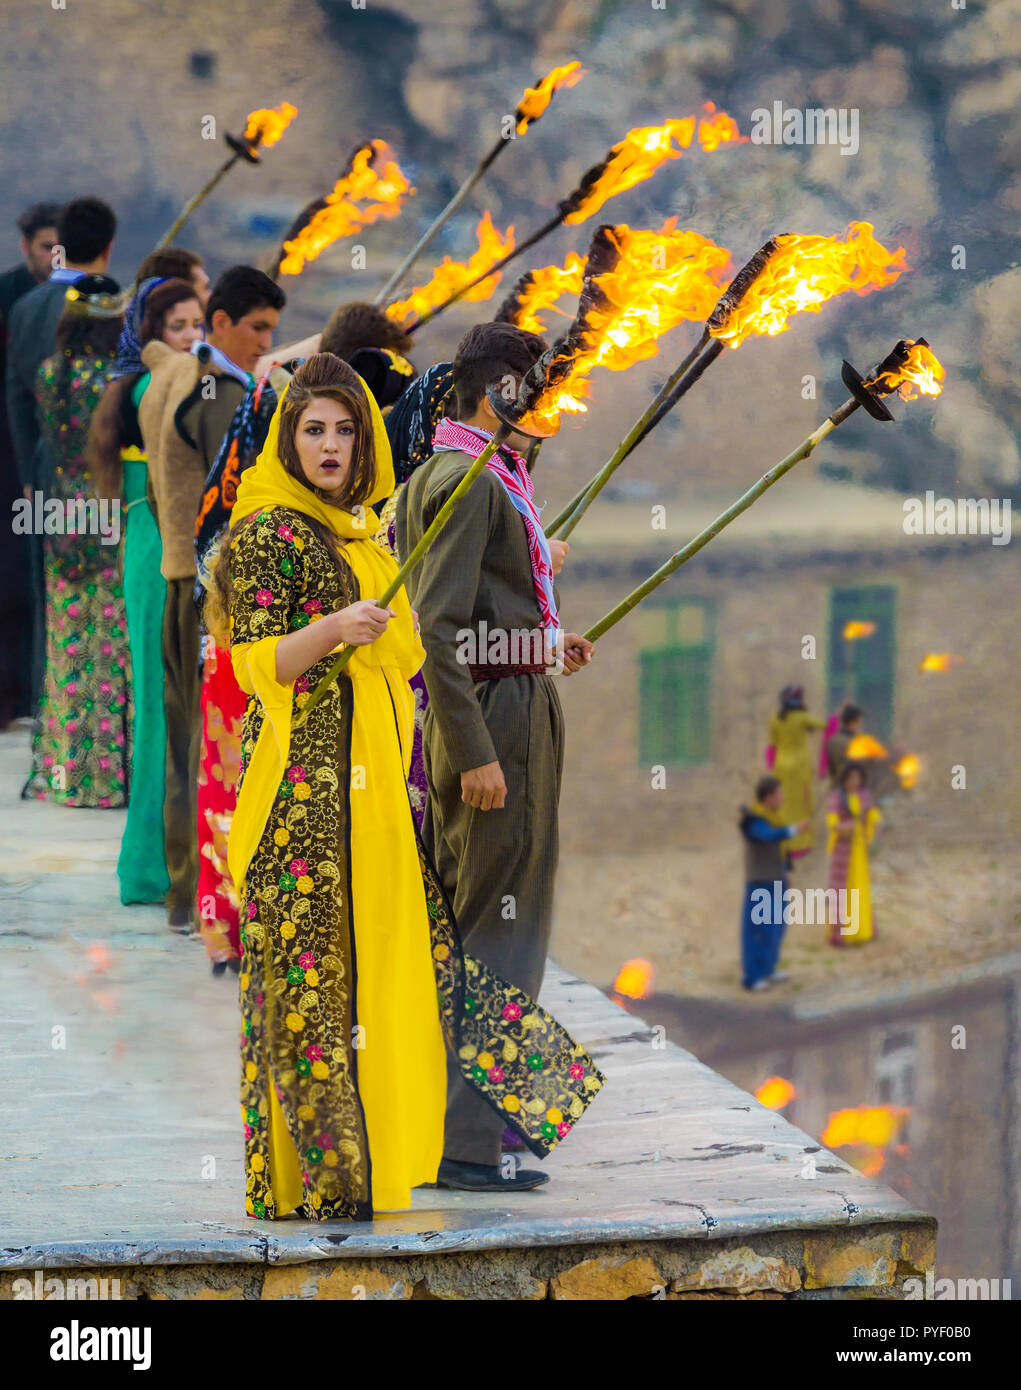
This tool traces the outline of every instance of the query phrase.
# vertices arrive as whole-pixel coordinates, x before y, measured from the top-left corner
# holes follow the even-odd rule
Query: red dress
[[[201,698],[203,737],[198,780],[198,833],[200,865],[197,901],[202,936],[211,961],[218,962],[240,958],[238,900],[227,867],[227,840],[235,805],[241,746],[241,729],[247,701],[234,676],[229,651],[215,646],[211,638],[206,637]]]

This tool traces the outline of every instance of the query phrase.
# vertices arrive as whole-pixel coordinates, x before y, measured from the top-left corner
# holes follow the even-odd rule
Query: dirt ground
[[[925,822],[902,797],[884,807],[885,821],[874,844],[871,865],[876,939],[862,946],[837,950],[826,943],[826,926],[791,924],[787,929],[781,964],[792,979],[755,995],[740,989],[739,927],[743,890],[741,852],[738,836],[709,848],[673,850],[669,856],[606,854],[564,857],[559,870],[552,953],[563,966],[604,987],[611,985],[622,962],[640,956],[654,967],[652,991],[746,1001],[775,1007],[785,999],[811,999],[827,1007],[942,978],[960,967],[1018,949],[1021,896],[1015,846],[1009,842],[961,844],[941,835],[938,843],[924,844]],[[824,839],[817,826],[815,850],[799,862],[791,886],[826,887]]]

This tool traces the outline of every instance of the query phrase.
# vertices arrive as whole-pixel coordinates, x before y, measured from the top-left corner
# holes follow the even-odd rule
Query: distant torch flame
[[[906,361],[898,368],[882,372],[875,378],[867,382],[865,386],[887,393],[897,390],[903,400],[915,400],[919,393],[931,396],[939,395],[942,390],[941,384],[946,371],[927,345],[909,339],[904,341],[908,349]]]
[[[585,269],[585,260],[572,251],[567,257],[562,267],[553,265],[529,271],[519,279],[512,293],[497,312],[496,319],[511,323],[524,331],[540,334],[546,333],[546,325],[538,317],[539,313],[553,305],[566,294],[577,295],[581,292]]]
[[[962,657],[949,653],[928,653],[923,658],[919,666],[919,672],[948,672],[954,664],[959,664],[963,662]]]
[[[457,263],[446,256],[426,285],[413,289],[407,299],[395,302],[385,307],[387,316],[399,323],[424,316],[428,311],[457,294],[462,286],[468,284],[514,248],[514,228],[510,225],[502,235],[494,226],[488,209],[477,226],[478,248],[467,262]],[[486,278],[463,296],[464,302],[478,302],[490,298],[501,278],[499,273]]]
[[[262,109],[251,112],[248,117],[243,139],[250,144],[267,148],[277,143],[288,126],[297,114],[297,108],[288,102],[283,102],[278,109]]]
[[[832,1112],[820,1138],[822,1143],[829,1148],[861,1145],[878,1148],[886,1147],[899,1134],[910,1111],[909,1107],[875,1106],[861,1106]]]
[[[781,1109],[796,1097],[796,1089],[790,1081],[778,1076],[774,1076],[767,1079],[755,1092],[755,1099],[764,1107],[775,1110]]]
[[[751,334],[774,336],[786,330],[790,314],[803,310],[818,312],[826,301],[848,290],[861,295],[891,285],[907,269],[903,247],[891,253],[874,239],[872,224],[852,221],[843,237],[785,234],[773,238],[748,264],[749,274],[741,284],[741,271],[715,311],[708,325],[711,335],[735,349]]]
[[[704,152],[711,152],[724,143],[745,141],[748,137],[741,137],[735,121],[724,112],[717,112],[712,102],[704,104],[709,117],[703,119],[693,116],[670,120],[660,127],[637,128],[628,132],[622,141],[612,147],[603,161],[588,171],[575,191],[559,205],[568,225],[580,223],[598,211],[608,199],[629,189],[653,175],[665,161],[680,158],[696,137]]]
[[[870,637],[876,631],[876,622],[868,620],[849,620],[844,627],[842,635],[844,641],[855,641]]]
[[[886,757],[888,751],[882,743],[869,734],[859,734],[852,739],[848,745],[846,752],[847,758],[851,760],[863,760]]]
[[[676,219],[670,219],[659,231],[633,230],[625,225],[605,225],[597,231],[589,257],[588,300],[554,358],[550,378],[557,384],[530,413],[529,419],[549,421],[564,413],[584,413],[589,374],[598,366],[617,372],[658,354],[657,339],[684,320],[702,321],[717,298],[730,253],[694,231],[675,231]],[[611,262],[603,273],[591,273],[598,243],[601,254]]]
[[[897,774],[904,789],[912,789],[916,784],[921,772],[921,761],[916,754],[906,753],[893,766],[893,771]]]
[[[295,275],[300,273],[306,263],[314,260],[334,242],[379,220],[397,216],[402,209],[404,201],[414,191],[395,161],[390,148],[384,140],[373,140],[356,151],[347,170],[326,198],[325,203],[293,239],[284,243],[285,255],[280,264],[280,273]]]
[[[572,88],[586,75],[578,61],[573,61],[565,65],[553,68],[534,88],[526,88],[516,110],[516,134],[520,135],[525,133],[531,123],[539,119],[547,108],[554,93],[562,87]]]
[[[634,999],[642,999],[648,997],[652,990],[654,971],[650,962],[641,958],[635,958],[624,963],[618,973],[613,988],[615,993]]]

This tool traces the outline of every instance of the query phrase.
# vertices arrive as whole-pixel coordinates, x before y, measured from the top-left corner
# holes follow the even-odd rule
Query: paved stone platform
[[[213,979],[201,943],[168,932],[161,908],[120,906],[114,870],[124,812],[75,810],[17,799],[29,751],[21,731],[0,734],[0,1298],[10,1297],[14,1280],[38,1269],[68,1277],[117,1277],[122,1297],[187,1298],[902,1297],[905,1280],[934,1265],[935,1222],[883,1185],[868,1179],[589,985],[550,964],[541,999],[590,1050],[609,1080],[581,1125],[548,1160],[549,1186],[511,1198],[419,1190],[412,1210],[363,1224],[252,1221],[243,1212],[242,1139],[237,1118],[237,981],[231,974]]]

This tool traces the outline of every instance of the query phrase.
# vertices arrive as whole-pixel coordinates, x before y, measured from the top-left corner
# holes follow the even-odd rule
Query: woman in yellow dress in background
[[[414,698],[408,682],[425,657],[403,587],[384,610],[374,602],[396,575],[395,561],[371,540],[377,524],[371,505],[394,490],[393,470],[382,417],[358,375],[335,355],[320,352],[301,365],[278,405],[261,455],[239,484],[232,524],[217,561],[205,618],[215,634],[229,612],[231,658],[239,684],[247,694],[237,806],[228,843],[228,865],[241,901],[242,1104],[248,1213],[274,1219],[295,1210],[308,1219],[370,1219],[374,1211],[408,1208],[413,1186],[435,1180],[442,1153],[446,1089],[445,1036],[466,1079],[509,1120],[535,1154],[545,1154],[564,1137],[603,1083],[589,1056],[535,1003],[462,952],[449,906],[417,838],[405,780],[412,741]],[[354,657],[306,719],[300,713],[342,643],[355,646]]]
[[[825,721],[811,716],[805,709],[803,687],[791,685],[781,690],[779,709],[770,724],[770,744],[766,754],[766,765],[782,783],[784,814],[789,823],[811,821],[815,807],[813,780],[813,759],[809,746],[809,733],[825,728]],[[786,843],[785,848],[789,860],[793,860],[809,852],[814,843],[814,828],[809,824],[809,828]]]
[[[838,947],[864,944],[877,936],[872,908],[868,850],[882,816],[866,785],[866,770],[860,762],[847,762],[839,775],[837,787],[827,799],[827,814],[829,866],[829,888],[837,891],[837,903],[846,905],[846,911],[838,910],[829,926],[828,943]]]

